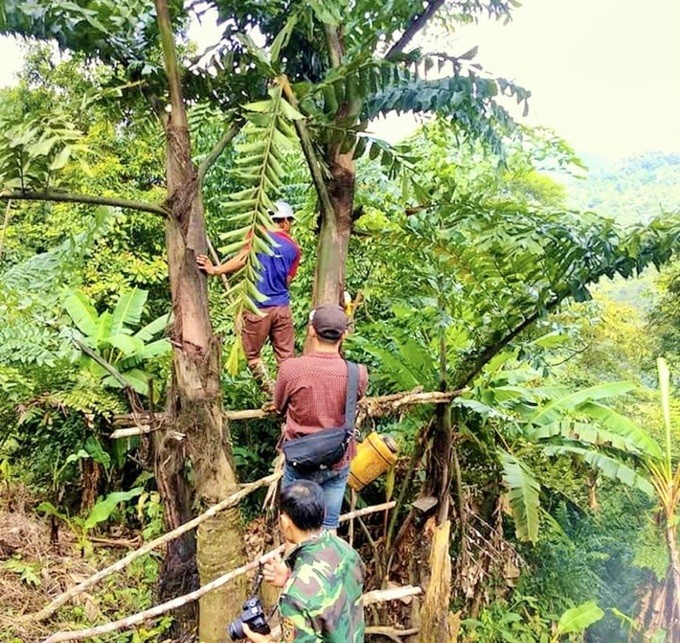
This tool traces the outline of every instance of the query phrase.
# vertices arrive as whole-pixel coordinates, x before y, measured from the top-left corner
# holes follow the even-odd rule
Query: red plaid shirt
[[[300,357],[287,359],[280,366],[277,378],[274,402],[279,412],[286,412],[286,420],[283,430],[282,441],[289,440],[327,428],[342,427],[345,421],[345,406],[347,387],[347,367],[344,359],[337,353],[313,352]],[[368,384],[368,374],[365,365],[359,365],[359,379],[358,392],[359,398],[365,394]],[[356,442],[352,437],[345,457],[332,468],[339,469],[347,465],[356,453]]]

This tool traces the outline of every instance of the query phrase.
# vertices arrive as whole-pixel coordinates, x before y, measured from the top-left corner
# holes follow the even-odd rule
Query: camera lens
[[[229,635],[233,641],[241,640],[245,638],[244,632],[242,626],[242,622],[240,618],[229,624],[228,629]]]

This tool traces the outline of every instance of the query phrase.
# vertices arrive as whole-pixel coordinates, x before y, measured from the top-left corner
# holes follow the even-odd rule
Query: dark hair
[[[280,494],[280,512],[287,515],[298,529],[305,531],[311,531],[321,528],[325,515],[325,502],[322,487],[315,482],[304,480],[298,480],[284,488]]]

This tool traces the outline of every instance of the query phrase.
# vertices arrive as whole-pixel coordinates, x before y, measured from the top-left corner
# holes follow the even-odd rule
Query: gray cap
[[[340,339],[348,327],[349,320],[342,307],[338,305],[323,305],[314,309],[310,316],[310,321],[312,326],[320,337],[330,340],[336,341]]]

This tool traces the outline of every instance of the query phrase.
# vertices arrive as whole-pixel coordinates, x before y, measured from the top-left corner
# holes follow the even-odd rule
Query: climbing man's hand
[[[213,275],[216,274],[216,269],[213,265],[210,259],[207,255],[198,255],[196,258],[196,262],[199,268],[205,272],[209,275]]]

